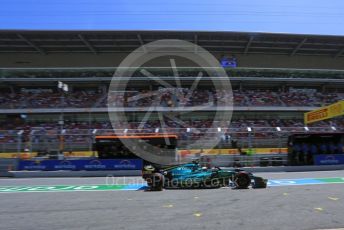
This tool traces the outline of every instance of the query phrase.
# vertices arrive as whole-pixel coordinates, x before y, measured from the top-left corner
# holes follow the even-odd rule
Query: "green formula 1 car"
[[[267,188],[267,179],[255,176],[251,173],[240,169],[232,170],[226,170],[219,168],[210,168],[203,167],[197,162],[190,163],[174,166],[167,168],[161,169],[148,165],[144,167],[142,177],[147,181],[148,189],[153,191],[159,191],[165,188],[218,188],[232,185],[233,188],[241,189],[245,189],[250,187],[255,188]]]

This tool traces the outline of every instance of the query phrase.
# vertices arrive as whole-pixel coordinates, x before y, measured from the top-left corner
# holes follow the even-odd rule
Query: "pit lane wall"
[[[37,157],[37,152],[31,152],[33,153],[25,152],[18,153],[14,152],[2,152],[4,153],[0,153],[0,158],[5,158],[7,159],[12,158],[29,159]],[[69,157],[73,158],[73,157],[77,158],[81,158],[85,157],[89,158],[90,157],[97,156],[97,154],[91,151],[77,151],[73,152],[64,152],[64,157]]]
[[[321,155],[316,155],[314,158],[314,164],[317,165],[344,165],[344,154],[323,154]]]
[[[83,160],[20,160],[18,163],[18,170],[22,170],[35,171],[39,170],[44,171],[50,171],[65,170],[78,171],[83,170],[87,171],[102,170],[142,170],[143,166],[143,160],[139,159],[119,159],[117,160],[113,159],[109,160],[97,159],[85,159]]]

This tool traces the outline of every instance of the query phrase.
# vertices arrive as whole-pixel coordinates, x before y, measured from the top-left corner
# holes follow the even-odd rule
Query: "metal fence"
[[[164,130],[160,129],[146,129],[142,130],[132,129],[119,129],[115,130],[93,129],[63,129],[65,130],[42,128],[32,128],[29,130],[0,130],[0,157],[6,155],[2,153],[10,154],[13,158],[17,154],[25,152],[28,153],[36,152],[43,153],[55,151],[73,152],[76,151],[92,151],[92,146],[96,135],[131,135],[135,133],[161,133],[165,131],[171,133],[175,133],[179,136],[178,145],[178,149],[187,149],[190,144],[203,137],[201,145],[195,148],[214,148],[214,146],[207,146],[207,138],[218,141],[218,145],[215,148],[286,148],[287,144],[288,136],[294,133],[303,133],[326,132],[331,133],[340,132],[343,130],[332,127],[259,127],[227,128],[220,128],[215,128],[207,129],[207,134],[206,138],[198,133],[193,133],[193,128],[173,129]]]
[[[200,160],[201,164],[208,166],[215,167],[254,167],[261,166],[259,167],[276,166],[284,166],[288,164],[288,159],[287,154],[267,154],[261,155],[256,155],[247,156],[239,155],[208,155],[202,156]]]

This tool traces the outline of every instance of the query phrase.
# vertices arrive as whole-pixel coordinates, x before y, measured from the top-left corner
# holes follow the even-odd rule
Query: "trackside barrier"
[[[314,157],[314,161],[315,165],[339,165],[344,164],[344,154],[323,154],[319,155],[315,155]]]
[[[107,177],[130,176],[141,176],[142,170],[117,170],[115,171],[16,171],[8,173],[4,172],[0,172],[0,177],[4,176],[7,177],[23,178],[44,177]],[[260,172],[294,172],[315,171],[319,171],[324,170],[322,171],[337,170],[344,170],[344,165],[327,165],[315,166],[286,166],[280,167],[282,166],[276,167],[272,166],[268,167],[248,167],[242,168],[247,171],[255,173]],[[223,169],[233,170],[231,169],[235,169],[231,167],[227,167]]]
[[[56,177],[106,177],[113,178],[111,177],[132,176],[141,176],[142,172],[141,170],[110,170],[88,171],[67,171],[61,170],[63,171],[16,171],[5,174],[2,175],[7,177],[24,178],[32,178],[49,177],[47,178]],[[0,176],[1,178],[1,173]]]
[[[38,156],[38,153],[36,152],[28,153],[30,152],[22,152],[18,153],[12,152],[3,152],[1,153],[0,154],[0,159],[8,158],[12,158],[29,159],[34,158]],[[95,156],[93,151],[74,151],[72,152],[64,152],[63,154],[65,158],[77,158],[75,157],[81,158],[86,157],[84,158],[97,156],[97,153]],[[44,157],[48,158],[48,154]]]
[[[0,159],[0,172],[5,172],[12,171],[17,169],[17,159]]]
[[[111,160],[92,159],[88,160],[20,160],[18,167],[19,170],[38,171],[53,171],[64,170],[73,171],[84,170],[88,171],[105,170],[141,170],[143,167],[143,161],[140,159],[121,159]]]
[[[287,154],[265,154],[263,155],[242,156],[240,155],[208,155],[202,156],[200,160],[201,164],[212,167],[255,167],[278,166],[287,165],[288,159]]]

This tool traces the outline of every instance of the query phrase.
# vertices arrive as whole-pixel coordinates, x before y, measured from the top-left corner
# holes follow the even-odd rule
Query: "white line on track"
[[[337,170],[333,171],[311,171],[295,172],[252,172],[255,174],[267,174],[275,175],[286,174],[291,173],[295,174],[293,173],[298,174],[304,174],[319,173],[319,172],[324,173],[332,173],[338,171],[344,171],[342,170]]]
[[[103,176],[105,177],[48,177],[41,177],[23,178],[5,178],[2,180],[13,180],[17,181],[24,180],[33,180],[37,179],[42,180],[71,180],[94,179],[105,178],[108,176]],[[131,177],[132,176],[126,178],[130,178],[141,177],[139,176],[135,176]],[[122,178],[122,176],[118,176],[120,177],[115,177],[118,178]]]
[[[0,192],[0,196],[2,194],[8,194],[10,193],[15,194],[15,193],[19,194],[28,193],[45,193],[62,192],[104,192],[108,191],[109,192],[126,191],[142,191],[144,190],[132,189],[119,190],[121,189],[115,190],[115,189],[113,190],[65,190],[47,191],[27,191],[23,192],[19,191],[3,192]]]

